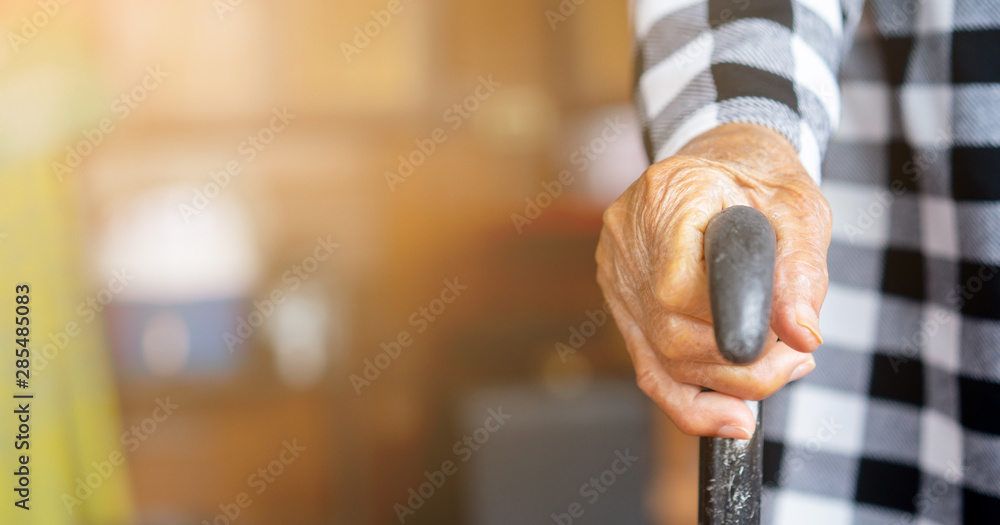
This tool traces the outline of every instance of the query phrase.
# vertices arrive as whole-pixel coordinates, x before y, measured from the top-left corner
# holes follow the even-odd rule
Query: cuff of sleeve
[[[694,138],[720,125],[731,123],[750,123],[765,126],[785,136],[796,149],[800,161],[810,176],[818,185],[821,181],[820,152],[819,144],[810,126],[787,106],[769,99],[753,97],[742,98],[710,103],[700,108],[682,121],[670,136],[656,151],[653,157],[653,162],[658,162],[675,154]]]

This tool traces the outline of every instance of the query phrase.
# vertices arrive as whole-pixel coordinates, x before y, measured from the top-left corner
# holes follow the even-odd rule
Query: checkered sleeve
[[[828,141],[840,118],[840,97],[836,75],[865,0],[635,0],[633,14],[637,48],[637,83],[636,104],[643,119],[646,148],[652,162],[671,156],[698,135],[724,123],[747,122],[767,126],[782,134],[794,145],[804,166],[817,183],[820,178],[820,164]]]

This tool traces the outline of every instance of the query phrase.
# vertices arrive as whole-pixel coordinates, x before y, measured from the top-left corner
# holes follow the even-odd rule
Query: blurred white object
[[[642,141],[641,126],[631,105],[615,105],[597,109],[570,120],[564,134],[566,138],[555,164],[562,169],[569,169],[584,182],[580,189],[586,197],[602,207],[611,203],[641,175],[649,165]]]
[[[97,264],[99,283],[117,271],[124,271],[136,276],[119,295],[120,300],[143,302],[188,302],[251,296],[255,288],[262,266],[249,216],[236,198],[226,194],[226,188],[196,215],[185,218],[183,206],[191,206],[195,193],[195,187],[168,187],[151,192],[138,198],[114,216],[98,239]]]
[[[290,387],[299,389],[306,388],[316,383],[323,375],[327,367],[328,320],[331,316],[326,303],[320,294],[301,291],[288,295],[282,303],[276,306],[268,328],[272,348],[274,352],[275,365],[281,382]]]

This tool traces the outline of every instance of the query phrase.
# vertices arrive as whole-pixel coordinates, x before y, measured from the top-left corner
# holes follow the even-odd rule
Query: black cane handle
[[[705,233],[705,255],[715,339],[721,354],[730,362],[740,364],[752,363],[759,357],[768,337],[773,288],[776,251],[775,232],[768,219],[756,209],[745,206],[732,206],[718,213],[710,220]],[[756,431],[749,440],[717,438],[700,438],[699,525],[759,525],[763,467],[762,408],[761,402],[747,402],[757,417]]]
[[[716,341],[721,354],[730,362],[740,364],[751,363],[759,357],[768,336],[774,281],[776,246],[775,232],[769,220],[758,210],[745,206],[732,206],[718,213],[709,221],[705,234],[705,255],[711,308]]]

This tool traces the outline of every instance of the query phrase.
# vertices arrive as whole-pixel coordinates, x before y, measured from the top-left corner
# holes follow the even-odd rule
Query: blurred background
[[[633,78],[628,6],[626,0],[353,0],[349,2],[206,0],[5,0],[0,10],[0,170],[1,319],[14,318],[16,284],[31,288],[31,383],[18,389],[13,356],[2,358],[0,393],[31,393],[30,511],[16,508],[7,490],[0,522],[23,524],[325,524],[694,523],[697,442],[679,435],[638,391],[627,354],[596,286],[594,255],[603,209],[646,168],[640,131],[630,105]],[[18,432],[8,398],[0,423],[4,437]],[[17,470],[15,452],[4,447],[1,472]],[[3,322],[0,333],[14,340],[15,324]]]

